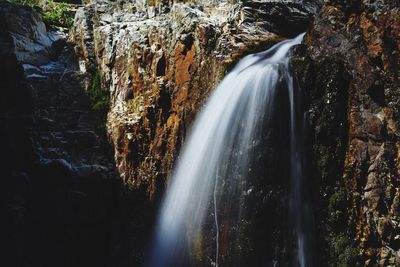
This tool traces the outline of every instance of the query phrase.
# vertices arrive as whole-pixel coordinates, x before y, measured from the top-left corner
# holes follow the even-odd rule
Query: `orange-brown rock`
[[[184,3],[169,1],[155,1],[142,6],[130,3],[117,4],[104,1],[96,1],[77,11],[73,39],[76,44],[76,50],[81,57],[82,69],[90,72],[97,68],[103,73],[104,83],[110,90],[111,100],[107,126],[109,136],[115,147],[115,157],[118,168],[126,183],[135,188],[142,188],[150,198],[161,195],[156,190],[163,190],[163,185],[170,175],[183,141],[198,110],[200,110],[210,92],[218,83],[224,74],[241,55],[254,51],[264,50],[283,36],[291,36],[306,28],[313,12],[317,11],[318,5],[311,1],[305,6],[293,3],[287,4],[277,1],[263,4],[256,2],[237,3],[233,1],[217,1],[211,5],[208,1],[188,1]]]
[[[312,62],[313,77],[303,82],[311,87],[310,98],[311,124],[316,129],[313,136],[315,161],[318,172],[314,179],[324,178],[320,183],[321,194],[318,199],[326,199],[327,212],[321,210],[317,216],[323,223],[320,228],[320,247],[326,247],[326,255],[331,258],[330,262],[344,266],[399,266],[400,251],[400,218],[393,208],[398,206],[399,177],[398,158],[400,94],[399,50],[400,44],[400,10],[397,1],[332,1],[327,2],[315,20],[305,39],[309,49],[307,54]],[[329,129],[321,132],[320,127],[326,127]],[[330,99],[332,95],[342,97]],[[328,118],[328,122],[317,117]],[[317,116],[313,113],[318,111],[322,111]],[[325,155],[319,151],[329,151]],[[340,131],[330,127],[339,127]],[[326,101],[322,105],[319,101]]]

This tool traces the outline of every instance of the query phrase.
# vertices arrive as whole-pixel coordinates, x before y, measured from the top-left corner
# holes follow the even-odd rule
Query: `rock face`
[[[16,55],[19,62],[37,64],[43,64],[48,62],[48,50],[52,43],[51,36],[47,34],[45,25],[42,21],[39,12],[32,12],[31,8],[26,8],[14,5],[9,5],[6,10],[1,11],[6,12],[10,15],[4,17],[4,22],[10,32],[11,37],[13,38],[15,55]]]
[[[133,227],[140,225],[151,225],[156,221],[152,214],[145,214],[144,204],[153,212],[157,209],[149,203],[158,203],[179,154],[180,149],[194,119],[211,91],[238,59],[248,53],[265,50],[278,41],[305,31],[319,6],[318,1],[305,1],[305,5],[292,1],[219,1],[145,1],[94,1],[77,11],[71,40],[79,57],[81,70],[93,75],[100,73],[104,87],[110,90],[110,108],[107,121],[108,136],[114,145],[116,165],[124,181],[132,190],[130,194],[136,199],[131,206],[135,211],[133,217],[129,219]],[[254,205],[259,220],[250,223],[252,213],[246,214],[245,230],[250,239],[243,237],[244,247],[237,248],[229,241],[229,227],[236,228],[226,221],[221,245],[223,249],[221,264],[225,266],[257,265],[261,260],[270,263],[276,260],[288,265],[293,262],[293,246],[290,232],[287,178],[288,173],[276,162],[283,162],[283,158],[276,160],[260,156],[253,169],[257,188],[248,198],[249,206]],[[211,255],[213,251],[198,252],[205,265],[211,264],[205,255]],[[269,174],[275,178],[270,181],[258,181]],[[134,251],[136,241],[132,238],[128,249]],[[270,220],[270,215],[280,211],[286,211]],[[213,237],[208,232],[203,238],[211,242]],[[128,230],[134,237],[138,231]],[[266,165],[274,167],[267,171]],[[288,140],[282,137],[282,143]],[[266,246],[269,253],[264,253]]]
[[[282,38],[291,37],[307,29],[309,22],[320,7],[319,1],[243,1],[239,3],[235,1],[112,1],[97,0],[89,3],[77,11],[71,39],[75,44],[76,58],[60,32],[48,32],[35,9],[0,3],[0,54],[3,61],[0,67],[0,87],[3,91],[0,99],[1,185],[1,213],[6,219],[0,221],[3,266],[134,266],[142,263],[142,252],[151,229],[154,207],[148,200],[158,200],[170,175],[180,149],[196,114],[211,91],[237,60],[245,54],[265,49]],[[316,266],[400,266],[400,159],[399,120],[400,10],[397,1],[342,1],[328,0],[324,5],[308,32],[292,63],[303,91],[310,127],[309,135],[310,181],[315,206],[317,242]],[[267,174],[281,178],[289,176],[285,167],[262,159],[254,163],[255,176],[265,190],[251,194],[249,202],[262,216],[245,230],[264,238],[242,249],[255,264],[266,255],[256,255],[250,249],[268,248],[268,256],[289,266],[292,247],[288,215],[281,210],[288,210],[286,181],[264,182],[265,164],[277,165]],[[104,138],[98,128],[99,122],[83,89],[90,90],[101,84],[111,94],[107,123],[108,138],[114,146],[115,162]],[[275,134],[283,140],[278,144],[288,144],[282,133],[287,131],[282,124]],[[120,174],[132,191],[121,189],[117,179]],[[277,144],[271,151],[288,149]],[[225,255],[229,255],[228,246],[223,246]],[[280,244],[272,247],[270,240]]]
[[[0,4],[1,38],[1,52],[5,60],[1,73],[6,75],[0,79],[5,93],[1,117],[6,129],[1,134],[5,149],[1,151],[2,165],[2,212],[8,219],[1,222],[4,230],[4,263],[26,266],[131,266],[143,264],[142,253],[149,239],[155,209],[147,200],[160,197],[186,134],[203,101],[229,68],[244,54],[265,49],[280,39],[304,31],[317,7],[315,3],[303,6],[291,1],[287,5],[277,1],[253,1],[239,4],[232,1],[184,3],[149,1],[116,2],[96,1],[78,10],[71,40],[76,44],[80,70],[74,54],[65,42],[65,35],[58,31],[48,32],[35,9],[4,3]],[[111,99],[107,122],[108,135],[115,148],[116,173],[114,160],[97,126],[103,122],[96,120],[89,97],[98,86],[109,89]],[[125,183],[136,190],[126,192],[117,181],[120,173]],[[286,20],[280,19],[277,13],[283,17],[296,14]],[[269,9],[273,10],[274,16],[270,16]]]
[[[299,57],[293,61],[299,72],[298,76],[304,88],[310,88],[309,97],[309,110],[311,126],[314,130],[310,137],[313,148],[311,152],[315,159],[315,183],[316,199],[322,200],[318,213],[319,226],[321,255],[320,263],[326,263],[327,257],[331,266],[398,266],[400,253],[399,188],[399,112],[399,89],[400,13],[399,4],[395,1],[327,1],[304,39],[308,49],[303,58]]]
[[[109,136],[115,146],[115,157],[119,171],[127,184],[134,188],[140,188],[151,199],[159,197],[159,193],[170,174],[183,140],[195,115],[210,92],[217,84],[225,73],[243,54],[265,49],[281,38],[298,34],[306,29],[313,14],[318,8],[318,3],[309,1],[304,6],[291,1],[283,3],[279,1],[245,1],[239,4],[235,1],[217,1],[212,4],[208,1],[188,1],[184,3],[169,1],[142,1],[118,2],[96,1],[79,10],[76,15],[74,31],[72,37],[81,60],[81,69],[93,73],[99,70],[102,74],[103,82],[110,90],[111,100],[107,126]]]
[[[112,154],[105,137],[96,131],[97,125],[88,97],[83,89],[82,83],[84,76],[78,70],[77,62],[71,49],[65,42],[62,33],[47,32],[39,14],[32,8],[0,3],[0,22],[2,26],[0,31],[1,75],[0,81],[2,93],[0,118],[1,122],[1,215],[1,253],[5,253],[0,260],[1,266],[107,266],[116,252],[120,240],[114,229],[119,229],[117,203],[119,188],[119,180]]]
[[[23,243],[23,236],[25,209],[25,201],[27,193],[25,188],[27,183],[26,178],[26,173],[22,172],[23,166],[28,164],[32,156],[31,143],[25,125],[30,120],[27,116],[32,110],[32,102],[30,96],[30,91],[26,83],[23,79],[23,72],[22,68],[18,63],[14,51],[13,41],[6,28],[1,26],[0,31],[0,53],[2,60],[0,67],[1,74],[0,85],[2,92],[0,112],[1,128],[0,139],[1,137],[1,147],[0,158],[1,162],[0,169],[1,173],[0,188],[0,209],[2,219],[0,223],[1,233],[1,242],[2,264],[15,261],[16,265],[20,265],[19,259],[21,258]],[[4,16],[0,16],[1,25],[4,25]]]

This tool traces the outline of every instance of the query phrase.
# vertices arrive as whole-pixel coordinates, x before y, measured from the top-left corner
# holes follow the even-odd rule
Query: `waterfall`
[[[295,38],[278,43],[267,51],[247,56],[240,61],[236,66],[223,80],[210,97],[197,119],[183,149],[161,207],[153,250],[148,265],[152,267],[191,266],[196,262],[196,266],[219,266],[223,255],[228,256],[222,250],[223,244],[239,240],[245,226],[242,219],[246,211],[243,199],[252,192],[252,187],[247,186],[246,181],[252,171],[251,163],[255,149],[260,145],[260,138],[265,127],[269,125],[279,83],[285,82],[288,91],[290,107],[290,153],[291,203],[294,236],[298,254],[293,261],[296,266],[311,266],[307,252],[308,246],[307,220],[302,218],[306,216],[302,184],[302,148],[299,134],[301,123],[297,122],[297,108],[294,89],[294,80],[289,70],[289,52],[291,47],[301,42],[304,33]],[[238,245],[235,254],[240,254],[243,247]],[[210,246],[205,249],[204,244]]]

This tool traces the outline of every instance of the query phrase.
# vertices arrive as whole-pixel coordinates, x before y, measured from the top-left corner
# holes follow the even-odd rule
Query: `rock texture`
[[[84,79],[83,74],[79,72],[77,62],[72,49],[66,44],[62,32],[47,32],[39,14],[32,8],[0,3],[0,51],[2,59],[0,80],[2,93],[1,104],[1,165],[1,251],[2,255],[0,262],[1,266],[108,266],[121,241],[116,231],[119,227],[117,203],[119,188],[119,177],[116,171],[112,153],[104,136],[96,132],[97,124],[87,96],[81,83]]]
[[[0,220],[2,264],[6,266],[134,266],[142,263],[142,253],[152,225],[154,207],[147,201],[159,198],[170,175],[182,144],[196,114],[209,94],[225,73],[244,54],[265,49],[277,41],[304,31],[320,6],[318,1],[231,1],[179,1],[165,0],[143,1],[111,1],[100,0],[90,2],[78,10],[70,41],[74,42],[77,59],[59,31],[48,32],[35,9],[0,3],[0,73],[1,103],[0,107],[1,213],[5,219]],[[397,0],[372,1],[328,0],[312,24],[292,63],[303,91],[310,128],[308,139],[310,146],[308,153],[313,160],[310,173],[317,227],[316,266],[400,266],[400,139],[399,122],[400,8]],[[255,182],[262,190],[250,195],[248,201],[261,216],[257,221],[247,219],[249,236],[263,237],[238,250],[245,255],[244,260],[255,265],[266,255],[254,254],[253,248],[268,248],[268,259],[291,264],[292,246],[287,210],[287,186],[285,181],[264,181],[264,164],[276,165],[269,174],[280,178],[288,176],[285,166],[262,160],[254,163]],[[108,137],[114,146],[115,163],[104,137],[98,130],[99,121],[84,90],[90,91],[100,84],[110,95],[107,129]],[[285,126],[281,125],[276,134],[286,145]],[[119,174],[133,191],[121,189],[117,179]],[[228,240],[223,242],[223,256],[229,255]],[[282,160],[288,149],[282,145],[270,149],[284,150]],[[230,230],[226,223],[223,229]]]
[[[128,221],[132,227],[126,227],[133,236],[126,249],[135,251],[134,236],[144,229],[154,230],[142,225],[152,225],[156,220],[151,212],[155,212],[182,145],[196,114],[201,110],[204,101],[229,69],[245,54],[265,50],[278,41],[305,31],[319,7],[319,1],[304,1],[303,5],[295,1],[114,1],[93,1],[77,11],[71,40],[79,57],[81,70],[93,76],[100,73],[102,85],[110,91],[110,108],[107,121],[108,136],[114,145],[117,168],[125,183],[132,189],[129,195],[138,200],[130,204],[135,213]],[[221,266],[258,265],[261,261],[270,264],[276,260],[288,265],[293,262],[293,243],[290,232],[288,200],[287,172],[278,173],[278,169],[284,169],[281,164],[287,155],[277,159],[260,156],[254,167],[254,186],[259,186],[248,197],[248,206],[254,208],[241,223],[247,227],[243,230],[242,247],[232,243],[229,238],[239,227],[225,220],[221,233]],[[211,245],[198,252],[199,263],[209,267],[213,253]],[[203,238],[207,244],[214,244],[214,235],[205,232]],[[270,219],[271,209],[273,213],[285,210],[283,214]],[[266,181],[260,181],[268,174],[276,178]],[[278,143],[287,144],[287,136],[283,136]],[[280,127],[276,134],[285,127],[278,123]],[[267,171],[266,165],[274,167]],[[90,89],[90,78],[86,85]],[[257,221],[253,219],[253,215],[258,217]],[[287,99],[283,93],[282,99]]]
[[[325,263],[327,257],[332,266],[391,266],[400,265],[399,184],[399,91],[400,11],[398,1],[327,1],[312,26],[305,39],[308,49],[304,58],[299,57],[293,61],[299,71],[299,78],[305,89],[310,88],[310,103],[309,110],[311,126],[315,129],[310,137],[313,147],[316,174],[314,179],[318,193],[315,198],[322,201],[318,213],[320,240],[321,255],[320,264]]]
[[[292,1],[246,1],[238,3],[234,1],[184,1],[93,1],[77,11],[74,28],[70,39],[75,45],[78,62],[60,30],[47,31],[36,9],[4,3],[0,4],[1,39],[0,45],[5,64],[1,66],[3,97],[0,117],[4,126],[1,141],[5,149],[1,151],[2,193],[1,212],[8,219],[0,222],[4,233],[4,265],[33,266],[137,266],[143,264],[143,252],[149,240],[155,208],[148,200],[160,197],[186,134],[196,114],[209,94],[225,73],[244,54],[266,49],[277,41],[306,30],[311,18],[318,8],[317,2],[307,2],[305,6]],[[107,125],[108,136],[115,149],[114,154],[117,167],[98,126],[103,123],[92,109],[108,103],[104,87],[110,95]],[[244,250],[249,259],[257,261],[249,244]],[[123,177],[125,184],[137,190],[127,190],[118,183],[119,174]],[[269,254],[269,261],[278,254],[286,254],[274,251]],[[274,220],[271,224],[275,228],[281,220]],[[272,238],[279,239],[283,233],[279,232]],[[252,236],[257,236],[256,228],[252,228]],[[289,238],[285,238],[282,247],[286,245]],[[256,246],[263,247],[263,242],[258,242]]]
[[[139,188],[151,199],[159,197],[158,191],[164,189],[163,185],[169,176],[183,140],[195,115],[210,92],[217,84],[224,74],[243,54],[265,49],[278,40],[305,31],[313,14],[318,8],[318,3],[309,1],[304,5],[291,1],[285,3],[278,1],[245,1],[241,4],[234,1],[187,1],[183,3],[171,1],[146,1],[114,2],[96,1],[79,10],[76,14],[74,32],[71,39],[76,45],[76,50],[81,60],[81,69],[91,73],[101,71],[104,85],[110,90],[111,100],[107,126],[109,136],[115,146],[115,157],[119,171],[127,184],[134,188]]]

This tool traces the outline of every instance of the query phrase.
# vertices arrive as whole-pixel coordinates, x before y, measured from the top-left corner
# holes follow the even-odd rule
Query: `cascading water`
[[[228,260],[231,256],[244,254],[247,209],[245,199],[252,194],[253,188],[248,181],[254,171],[252,161],[256,160],[255,152],[259,146],[266,127],[270,127],[279,83],[285,83],[288,91],[290,106],[290,155],[287,159],[290,163],[291,191],[291,205],[294,237],[296,238],[297,258],[291,261],[294,265],[311,266],[310,255],[306,252],[310,249],[308,233],[309,220],[303,217],[309,217],[307,205],[303,200],[302,178],[303,174],[302,166],[301,127],[302,123],[297,122],[297,108],[295,96],[295,82],[289,70],[289,49],[302,41],[304,33],[294,39],[281,42],[264,52],[247,56],[226,76],[212,95],[196,121],[179,160],[162,206],[156,233],[155,243],[148,265],[152,267],[187,266],[234,266],[234,260]],[[233,243],[231,252],[226,248]]]

